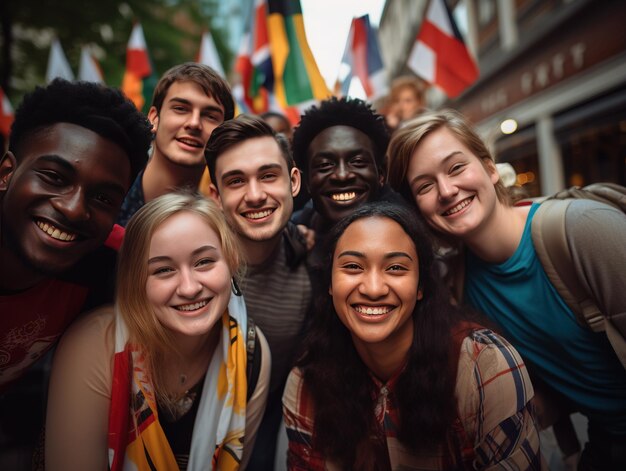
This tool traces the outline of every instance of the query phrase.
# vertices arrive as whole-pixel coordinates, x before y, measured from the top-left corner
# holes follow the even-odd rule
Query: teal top
[[[521,240],[516,252],[505,262],[498,264],[486,263],[468,250],[466,256],[466,280],[464,296],[467,302],[484,313],[501,327],[504,335],[516,348],[533,371],[548,384],[571,400],[592,422],[609,433],[617,435],[626,435],[626,372],[614,352],[604,333],[595,333],[581,325],[550,282],[535,251],[531,235],[531,221],[539,205],[534,203],[530,209]]]

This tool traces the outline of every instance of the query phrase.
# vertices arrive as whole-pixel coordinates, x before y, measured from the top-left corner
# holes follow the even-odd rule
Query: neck
[[[20,291],[25,290],[34,286],[38,283],[47,278],[47,276],[37,271],[24,262],[20,256],[8,247],[0,247],[0,265],[2,268],[0,271],[0,290],[9,292],[14,291]]]
[[[497,202],[495,211],[485,226],[479,231],[464,241],[470,250],[481,259],[490,263],[502,263],[511,257],[517,249],[521,240],[530,207],[528,206],[519,207],[507,206]]]
[[[362,360],[370,371],[379,379],[383,382],[387,382],[396,373],[400,370],[406,361],[407,356],[412,342],[412,334],[410,337],[398,339],[400,341],[391,341],[365,345],[359,342],[355,343],[355,347]]]
[[[241,237],[240,239],[246,261],[251,266],[256,266],[264,264],[272,255],[280,243],[282,235],[282,229],[277,235],[270,239],[261,241],[256,241]]]
[[[145,202],[148,202],[160,196],[174,191],[179,188],[188,187],[197,189],[204,171],[205,166],[197,166],[189,167],[177,165],[155,151],[145,168],[142,180],[142,186]]]

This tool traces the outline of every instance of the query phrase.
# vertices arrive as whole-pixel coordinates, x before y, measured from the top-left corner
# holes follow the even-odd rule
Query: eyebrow
[[[385,254],[383,258],[386,259],[390,259],[399,257],[406,258],[412,261],[414,260],[410,255],[405,252],[399,251],[391,252]],[[356,251],[349,250],[340,253],[337,258],[348,256],[353,256],[359,258],[366,258],[366,255],[364,253]]]
[[[277,163],[271,163],[273,164],[268,164],[260,166],[257,170],[257,172],[263,172],[269,170],[282,170],[282,166]],[[222,181],[224,181],[230,177],[244,175],[243,171],[239,169],[235,169],[224,173],[221,178]]]
[[[454,157],[459,154],[463,154],[463,152],[461,151],[454,151],[449,154],[443,158],[440,165],[445,163]],[[409,182],[409,186],[411,186],[418,180],[426,177],[426,175],[420,174],[415,177]]]
[[[193,106],[192,102],[186,99],[178,97],[173,97],[168,100],[169,103],[174,102],[191,106]],[[214,105],[209,105],[202,108],[204,110],[219,112],[222,116],[224,115],[224,111],[218,106]]]
[[[203,252],[208,251],[217,251],[217,248],[211,245],[206,245],[199,247],[191,252],[191,256],[195,256]],[[166,255],[162,255],[164,256],[159,256],[153,257],[148,260],[148,264],[152,264],[171,260],[172,258]]]

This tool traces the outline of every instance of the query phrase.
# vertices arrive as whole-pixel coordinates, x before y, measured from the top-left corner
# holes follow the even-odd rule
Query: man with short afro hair
[[[360,99],[350,98],[337,99],[333,97],[306,111],[294,132],[292,148],[296,164],[303,174],[306,185],[311,196],[311,202],[293,216],[294,222],[312,229],[318,239],[335,223],[352,212],[366,202],[382,200],[401,202],[400,197],[385,184],[385,155],[389,139],[383,117],[375,113],[367,103]],[[314,265],[321,255],[317,242],[311,258]]]

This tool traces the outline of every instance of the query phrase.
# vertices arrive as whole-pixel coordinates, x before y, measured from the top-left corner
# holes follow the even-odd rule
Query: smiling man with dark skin
[[[116,252],[103,246],[110,233],[125,195],[133,179],[144,164],[150,141],[150,124],[119,91],[86,82],[72,83],[57,79],[46,88],[39,88],[25,97],[15,116],[8,152],[0,159],[0,267],[0,392],[17,379],[50,348],[63,331],[88,302],[95,303],[106,300],[107,277],[113,273]]]
[[[389,139],[383,117],[373,112],[369,105],[362,100],[345,98],[332,98],[321,103],[319,107],[312,107],[305,113],[293,135],[293,151],[297,165],[303,172],[305,181],[311,196],[311,202],[302,210],[294,214],[293,221],[313,230],[318,239],[335,223],[366,202],[382,200],[400,201],[399,196],[384,184],[384,158]],[[313,260],[317,260],[322,254],[314,249]]]

